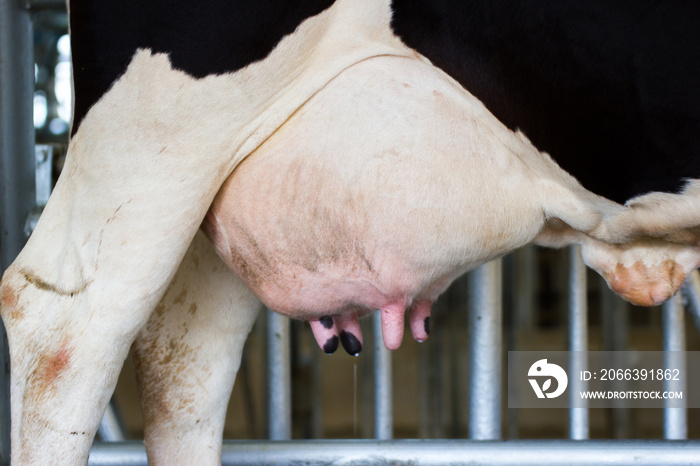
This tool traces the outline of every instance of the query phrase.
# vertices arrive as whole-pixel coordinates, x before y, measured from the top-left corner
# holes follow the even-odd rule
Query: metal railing
[[[700,441],[684,441],[687,430],[687,409],[677,407],[664,409],[664,440],[588,440],[588,408],[570,409],[570,440],[519,440],[499,441],[501,425],[501,394],[502,351],[499,283],[501,278],[500,260],[485,265],[473,272],[470,281],[471,298],[470,323],[470,381],[469,391],[470,401],[470,440],[391,440],[391,360],[375,354],[375,431],[377,440],[282,440],[277,437],[277,441],[225,441],[222,454],[222,465],[327,464],[392,464],[401,463],[427,465],[452,464],[515,465],[558,465],[564,463],[572,465],[688,465],[700,463]],[[585,290],[585,275],[578,248],[571,248],[569,350],[582,352],[587,349]],[[118,443],[96,443],[92,451],[89,464],[93,466],[122,464],[147,465],[143,442],[122,442]],[[677,354],[684,349],[683,307],[680,296],[676,296],[663,309],[663,350]],[[700,313],[700,276],[696,270],[683,287],[694,316]],[[269,403],[269,422],[288,424],[289,401]],[[275,341],[288,341],[289,329],[270,319],[267,330]],[[285,393],[280,399],[290,400],[291,386],[285,381],[274,389]],[[387,352],[381,343],[381,333],[378,329],[375,338],[375,352]],[[276,358],[269,355],[270,364],[289,365],[288,357]],[[275,376],[286,369],[269,367]],[[276,344],[268,346],[268,351],[279,352]],[[375,330],[381,327],[379,319],[375,318]]]
[[[21,7],[18,1],[0,0],[0,270],[4,271],[12,262],[26,241],[24,226],[34,205],[35,198],[34,187],[35,168],[34,162],[33,91],[34,74],[32,24],[29,12]],[[0,459],[3,464],[9,464],[10,429],[10,393],[9,354],[5,329],[0,324]]]
[[[543,440],[523,441],[418,440],[368,441],[297,441],[263,442],[225,441],[222,452],[222,465],[254,466],[301,464],[366,465],[386,465],[395,464],[428,465],[460,464],[502,466],[560,466],[564,464],[572,466],[597,465],[634,466],[669,466],[698,464],[700,449],[698,442],[682,441],[587,441]],[[141,442],[128,442],[121,444],[98,444],[92,449],[89,466],[115,466],[120,465],[147,466],[146,455]]]

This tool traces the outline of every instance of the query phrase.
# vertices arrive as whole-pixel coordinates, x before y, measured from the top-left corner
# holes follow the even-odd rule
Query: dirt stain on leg
[[[84,282],[77,287],[72,289],[65,289],[45,281],[31,271],[23,270],[19,273],[26,281],[38,289],[50,292],[60,296],[65,296],[72,297],[85,291],[92,282]]]

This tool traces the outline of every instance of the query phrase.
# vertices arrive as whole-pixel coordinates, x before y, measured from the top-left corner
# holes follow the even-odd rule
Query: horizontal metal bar
[[[147,458],[143,441],[126,441],[124,442],[95,442],[92,447],[88,461],[88,465],[93,466],[148,466]]]
[[[634,466],[657,465],[696,465],[700,463],[700,441],[627,440],[623,441],[520,440],[506,441],[434,440],[395,440],[387,441],[363,440],[297,441],[224,441],[221,465],[348,464],[371,464],[376,465],[399,464],[424,465],[463,464],[496,466],[501,465],[545,466],[566,464],[573,466],[596,465]],[[146,457],[142,441],[118,443],[95,443],[90,456],[88,466],[147,466]]]

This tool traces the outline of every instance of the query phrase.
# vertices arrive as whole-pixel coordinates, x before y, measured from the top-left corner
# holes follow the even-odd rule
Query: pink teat
[[[324,352],[331,354],[336,351],[340,342],[348,354],[358,356],[363,347],[363,338],[357,312],[343,315],[326,316],[314,321],[310,321],[311,328],[318,345]],[[398,349],[401,345],[403,337],[405,308],[400,304],[388,305],[381,309],[382,333],[385,346],[392,351]],[[411,331],[415,340],[422,342],[428,338],[430,330],[430,317],[432,302],[428,301],[414,302],[410,308],[409,315]]]
[[[409,314],[410,325],[413,337],[416,341],[421,342],[425,341],[428,338],[430,330],[430,319],[432,302],[422,301],[424,302],[414,302],[410,309]]]
[[[339,330],[340,334],[340,340],[343,347],[347,353],[353,356],[359,356],[363,346],[363,339],[358,317],[357,313],[354,312],[348,315],[339,316],[334,319]]]
[[[339,341],[347,353],[353,356],[358,356],[362,349],[363,345],[363,338],[357,313],[353,311],[351,314],[340,316],[326,316],[314,321],[310,321],[311,328],[318,345],[325,353],[332,354],[337,350]]]
[[[325,353],[330,354],[334,353],[337,349],[339,341],[339,335],[338,328],[332,317],[327,316],[317,320],[309,322],[314,336],[319,346]]]
[[[388,305],[380,309],[382,326],[382,332],[384,343],[387,349],[394,351],[401,346],[404,330],[404,321],[405,307],[402,305]]]

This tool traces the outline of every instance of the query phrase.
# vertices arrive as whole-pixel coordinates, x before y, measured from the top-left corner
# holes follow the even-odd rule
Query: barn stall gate
[[[402,349],[393,354],[383,347],[378,314],[362,323],[366,346],[359,360],[345,355],[324,356],[312,343],[309,328],[268,311],[261,313],[246,351],[234,393],[238,398],[238,419],[244,422],[243,440],[224,440],[222,464],[466,464],[501,465],[700,464],[700,428],[693,410],[678,404],[660,409],[590,409],[580,405],[563,410],[508,409],[505,382],[506,351],[521,350],[662,350],[675,356],[700,347],[700,277],[697,273],[684,285],[683,292],[656,310],[634,310],[610,293],[594,274],[589,281],[578,248],[557,252],[527,248],[483,266],[458,282],[434,308],[433,336],[421,346],[405,340]],[[7,268],[22,247],[51,191],[52,167],[60,167],[69,121],[58,109],[66,98],[44,88],[65,77],[66,52],[56,51],[56,39],[66,33],[65,4],[59,0],[0,0],[0,267]],[[142,440],[126,440],[135,429],[122,405],[133,402],[133,390],[119,388],[103,420],[89,460],[90,465],[147,465]],[[9,464],[9,362],[6,339],[2,331],[0,398],[0,459]],[[584,369],[587,361],[572,356],[571,365]],[[697,328],[685,328],[686,307]],[[572,388],[585,389],[585,381],[571,380]],[[35,116],[36,98],[46,115]],[[353,421],[333,424],[333,418]]]

